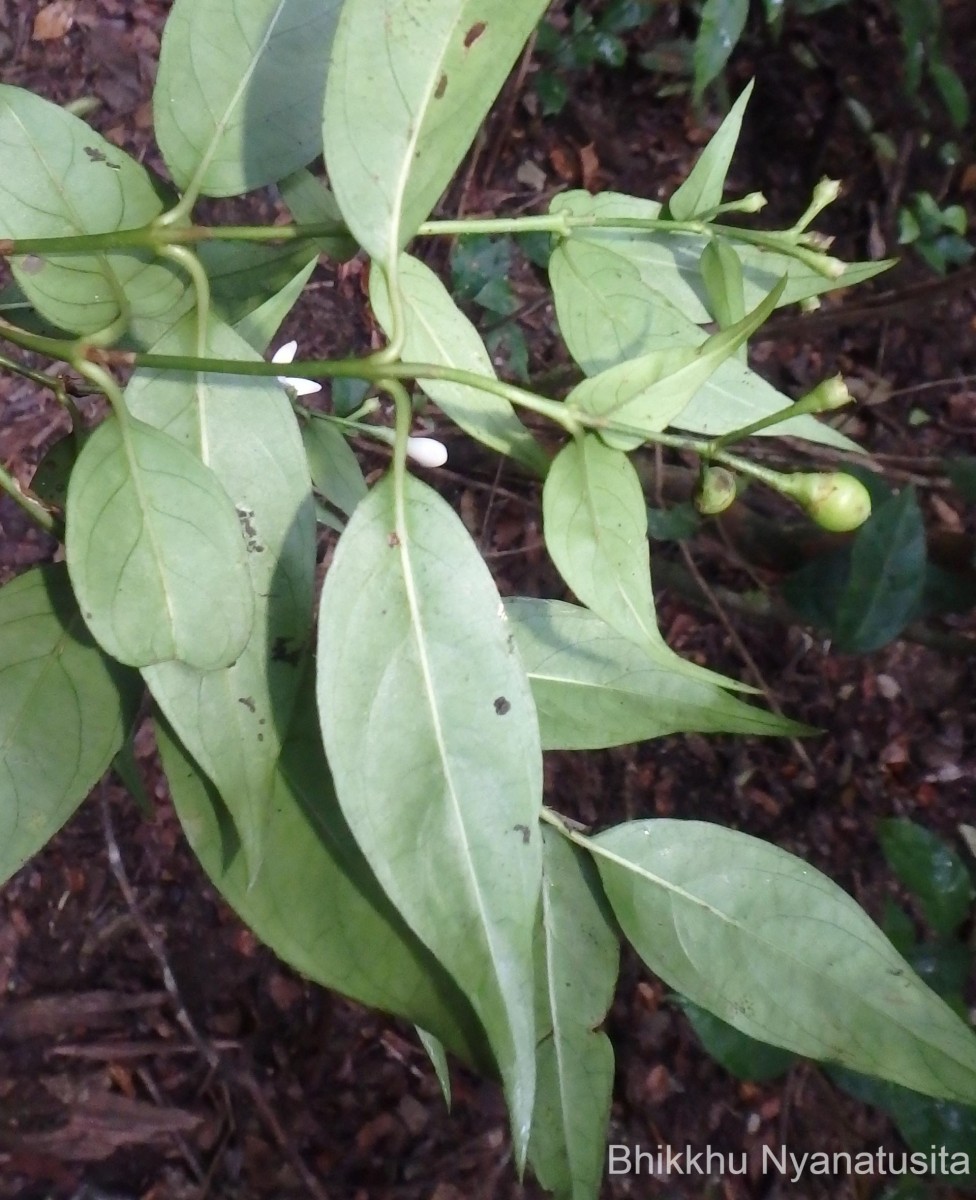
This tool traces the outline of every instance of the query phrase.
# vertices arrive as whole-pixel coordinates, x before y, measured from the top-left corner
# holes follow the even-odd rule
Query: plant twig
[[[688,571],[706,599],[708,604],[719,620],[773,712],[782,719],[787,720],[785,713],[765,679],[754,658],[728,616],[721,602],[696,565],[690,552],[684,543],[679,543],[679,549]],[[816,769],[810,756],[797,737],[790,737],[790,743],[797,756],[812,775],[816,778]]]

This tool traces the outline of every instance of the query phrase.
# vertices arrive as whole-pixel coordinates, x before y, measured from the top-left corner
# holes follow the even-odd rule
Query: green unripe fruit
[[[857,478],[841,472],[792,475],[793,485],[787,493],[802,506],[807,513],[820,527],[832,532],[848,532],[861,526],[871,514],[871,499],[868,490]]]
[[[727,470],[721,467],[708,467],[703,471],[694,500],[695,507],[699,513],[706,516],[719,514],[729,508],[736,497],[736,485],[734,476]]]

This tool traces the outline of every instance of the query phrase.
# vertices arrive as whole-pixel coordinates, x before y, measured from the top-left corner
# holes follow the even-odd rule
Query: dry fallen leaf
[[[36,14],[31,37],[36,41],[56,40],[65,36],[74,24],[76,5],[76,0],[54,0]]]

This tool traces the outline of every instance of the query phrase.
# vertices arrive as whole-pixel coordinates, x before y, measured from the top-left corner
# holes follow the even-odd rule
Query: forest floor
[[[135,748],[154,814],[146,820],[113,777],[0,895],[0,1197],[21,1200],[293,1200],[511,1200],[542,1196],[533,1182],[516,1183],[499,1089],[457,1068],[450,1114],[413,1030],[314,987],[281,964],[219,899],[190,852],[168,801],[147,725]],[[653,815],[711,819],[776,842],[826,871],[876,916],[898,889],[879,852],[877,819],[907,815],[953,841],[958,824],[976,815],[975,659],[903,639],[864,657],[833,654],[825,638],[795,625],[756,623],[663,588],[657,593],[663,632],[682,654],[763,687],[787,713],[824,731],[807,742],[692,736],[546,762],[548,794],[589,825]],[[761,188],[770,199],[769,222],[794,219],[822,174],[845,180],[844,198],[820,221],[846,259],[895,255],[897,208],[919,188],[976,209],[976,168],[942,167],[934,150],[944,136],[937,110],[926,120],[898,88],[903,53],[885,4],[865,0],[791,26],[779,45],[757,36],[732,62],[730,91],[755,74],[758,85],[731,183],[736,194]],[[647,1149],[693,1146],[749,1155],[748,1175],[720,1179],[607,1175],[605,1197],[877,1197],[888,1187],[883,1178],[811,1178],[798,1186],[760,1171],[762,1146],[805,1152],[898,1149],[902,1143],[887,1117],[852,1100],[810,1063],[766,1084],[737,1081],[709,1059],[664,987],[627,956],[608,1026],[618,1061],[610,1140]],[[976,454],[976,282],[944,290],[921,260],[909,254],[894,271],[800,323],[791,316],[752,347],[755,365],[792,396],[840,369],[864,401],[844,426],[883,465],[893,486],[916,482],[931,538],[947,535],[972,552],[973,518],[943,478],[945,454]],[[556,118],[540,117],[531,58],[512,79],[442,208],[445,213],[542,211],[555,191],[581,186],[665,199],[719,119],[693,113],[685,95],[662,96],[662,78],[637,66],[635,53],[676,32],[664,4],[622,68],[573,74],[568,105]],[[0,78],[60,102],[97,97],[92,123],[117,144],[158,165],[150,140],[150,95],[166,0],[0,0]],[[501,476],[459,447],[435,480],[477,537],[504,593],[562,595],[541,546],[537,489],[514,473]],[[307,354],[363,351],[374,335],[363,317],[363,271],[322,265],[289,328]],[[0,462],[24,478],[62,428],[57,408],[30,383],[0,377]],[[563,366],[541,277],[521,263],[513,273],[533,375]],[[777,583],[776,564],[748,568],[720,535],[686,543],[708,580],[733,588]],[[0,504],[0,582],[54,551],[5,501]],[[966,2],[944,5],[959,69],[976,96],[976,18]],[[897,162],[879,163],[850,115],[853,98],[895,139]],[[971,616],[939,627],[954,638],[976,630]],[[688,566],[671,543],[655,548],[660,561]],[[108,855],[120,845],[126,889]],[[863,308],[871,297],[894,295],[879,311]],[[373,469],[385,459],[363,446]],[[816,67],[798,66],[798,46]]]

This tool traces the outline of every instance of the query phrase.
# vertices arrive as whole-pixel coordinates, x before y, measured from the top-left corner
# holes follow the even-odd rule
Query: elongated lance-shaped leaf
[[[232,196],[274,182],[310,162],[321,150],[320,114],[332,41],[341,0],[176,0],[166,22],[153,101],[156,136],[169,170],[180,188],[197,187],[206,195]]]
[[[544,535],[547,549],[561,576],[582,602],[622,636],[653,653],[665,646],[656,619],[650,572],[646,506],[637,473],[626,455],[605,445],[598,436],[589,433],[567,444],[553,461],[543,489]]]
[[[754,88],[751,80],[737,100],[703,151],[686,179],[672,195],[667,205],[670,214],[676,221],[687,221],[696,218],[707,218],[721,204],[727,174],[740,133],[744,113]]]
[[[700,260],[707,238],[701,234],[602,228],[575,228],[571,238],[600,245],[639,268],[640,278],[693,322],[704,323],[710,319],[707,297],[701,277]],[[735,242],[735,250],[743,262],[745,301],[747,308],[754,308],[785,275],[787,283],[776,303],[779,307],[867,280],[893,266],[893,261],[847,263],[841,276],[827,277],[802,261],[780,252]],[[618,217],[660,219],[663,207],[656,202],[609,191],[595,196],[583,191],[569,191],[554,198],[549,211],[576,216]]]
[[[609,1039],[599,1029],[611,1004],[617,976],[619,953],[618,937],[596,872],[586,855],[553,829],[542,828],[544,857],[541,914],[536,933],[536,1015],[538,1035],[536,1101],[529,1152],[530,1162],[541,1184],[560,1200],[597,1200],[603,1175],[615,1058]]]
[[[721,363],[728,359],[771,314],[786,281],[781,280],[761,303],[742,320],[709,338],[699,347],[678,347],[652,351],[628,362],[624,362],[578,384],[567,398],[567,405],[649,432],[661,431],[673,422],[680,422],[680,413]],[[601,434],[608,444],[624,450],[635,449],[643,440],[640,436],[606,430]]]
[[[671,987],[750,1036],[812,1058],[838,1063],[931,1095],[973,1104],[976,1100],[976,1034],[923,983],[854,900],[829,879],[786,851],[739,832],[697,821],[649,820],[617,826],[589,842],[611,906],[624,932],[649,967]]]
[[[285,319],[302,295],[316,264],[315,259],[306,264],[276,292],[255,309],[247,314],[234,324],[233,329],[251,348],[260,354],[266,351]]]
[[[368,491],[361,466],[340,428],[326,420],[313,418],[306,421],[302,429],[303,442],[314,488],[332,505],[348,518]]]
[[[460,163],[525,42],[547,8],[547,0],[345,0],[337,30],[325,96],[323,140],[330,181],[349,229],[368,253],[388,270],[394,270],[399,253],[429,214]]]
[[[174,804],[191,846],[217,889],[240,917],[281,958],[309,978],[356,1001],[428,1026],[446,1046],[467,1062],[494,1073],[482,1030],[467,1000],[448,975],[407,926],[377,882],[352,837],[336,801],[317,725],[312,685],[297,708],[267,795],[269,817],[265,833],[267,850],[259,886],[251,887],[235,828],[223,801],[164,720],[156,721],[157,741]]]
[[[137,371],[125,394],[130,410],[163,429],[186,448],[185,453],[201,456],[231,497],[246,551],[245,586],[254,598],[255,616],[248,641],[235,661],[221,670],[199,671],[185,664],[166,664],[144,672],[150,690],[180,738],[220,792],[238,830],[252,878],[261,865],[270,783],[299,683],[298,661],[309,640],[313,608],[314,524],[307,464],[296,419],[283,389],[274,379]],[[258,356],[231,330],[212,318],[207,331],[206,353],[216,357],[254,360]],[[189,317],[155,347],[159,353],[186,354],[195,352],[195,321]]]
[[[178,440],[133,417],[112,415],[86,440],[71,475],[67,499],[66,556],[72,583],[87,625],[103,649],[121,663],[141,667],[177,659],[204,672],[227,666],[240,656],[252,632],[254,609],[241,530],[235,509],[217,476]]]
[[[485,1028],[505,1086],[518,1162],[524,1163],[534,1096],[534,1052],[532,936],[541,880],[541,849],[538,822],[541,799],[541,749],[531,692],[490,574],[459,518],[433,490],[407,475],[400,490],[389,475],[359,504],[341,538],[323,589],[319,622],[318,701],[324,741],[343,813],[378,879],[405,919],[466,993]]]
[[[407,361],[426,362],[453,367],[495,379],[495,373],[489,353],[476,329],[462,312],[437,276],[419,260],[402,254],[397,275],[404,312],[405,338],[400,357]],[[518,460],[543,475],[548,464],[548,456],[521,422],[509,400],[472,387],[446,381],[419,380],[421,388],[461,429],[491,448]],[[381,271],[373,271],[370,280],[370,298],[378,320],[387,333],[392,333],[392,318],[387,281]]]
[[[519,598],[505,601],[520,655],[528,673],[538,712],[543,749],[594,749],[625,744],[679,732],[730,733],[775,736],[796,736],[812,732],[809,728],[738,700],[722,689],[744,686],[681,658],[662,642],[658,647],[642,645],[621,636],[591,611],[564,602]]]
[[[19,88],[0,84],[0,237],[22,239],[108,233],[147,225],[163,211],[163,204],[144,168],[65,109]],[[127,305],[134,338],[157,337],[165,326],[158,323],[181,302],[187,284],[171,265],[133,252],[19,257],[13,261],[14,274],[28,299],[41,315],[60,329],[88,335],[111,324]]]
[[[634,263],[614,252],[608,245],[574,237],[560,242],[550,259],[550,277],[560,330],[575,361],[591,376],[652,350],[666,350],[676,345],[699,346],[708,335],[646,279]],[[787,407],[791,401],[734,355],[718,365],[677,417],[676,424],[689,431],[715,436],[744,426]],[[786,419],[763,434],[768,436],[787,435],[855,451],[857,444],[809,415]]]
[[[64,565],[32,569],[0,588],[0,884],[5,881],[61,828],[111,763],[122,744],[126,728],[133,719],[140,691],[138,676],[105,657],[92,640],[76,604]]]

